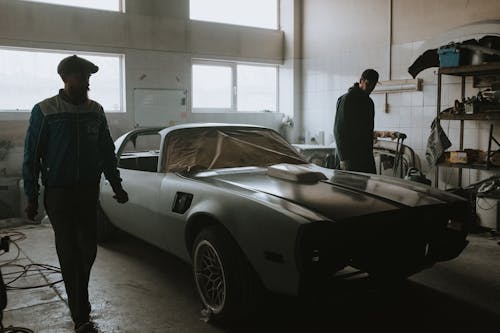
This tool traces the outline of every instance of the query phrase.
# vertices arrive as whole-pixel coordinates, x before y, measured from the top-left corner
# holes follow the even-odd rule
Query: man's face
[[[77,102],[84,102],[88,99],[89,81],[90,74],[86,73],[71,73],[64,76],[65,90],[71,99]]]
[[[360,79],[359,83],[359,87],[369,95],[374,89],[378,81],[372,82],[366,79]]]

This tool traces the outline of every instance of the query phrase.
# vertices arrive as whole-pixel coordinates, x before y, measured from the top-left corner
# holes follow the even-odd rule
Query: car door
[[[156,132],[143,131],[126,138],[118,150],[117,158],[123,188],[128,192],[129,200],[126,204],[118,204],[113,198],[113,192],[108,181],[103,179],[101,190],[101,204],[106,214],[117,227],[133,235],[162,248],[167,249],[167,245],[164,240],[165,229],[160,218],[161,200],[160,189],[165,174],[157,172],[160,143],[160,135]]]

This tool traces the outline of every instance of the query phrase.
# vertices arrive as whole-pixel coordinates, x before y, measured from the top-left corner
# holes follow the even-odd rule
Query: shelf
[[[465,91],[466,77],[471,76],[474,78],[473,85],[479,77],[487,83],[497,81],[500,76],[500,62],[477,65],[470,65],[454,67],[447,67],[439,68],[438,72],[437,93],[437,108],[438,114],[437,121],[444,120],[461,120],[460,133],[460,150],[463,150],[464,129],[464,125],[463,121],[467,120],[490,121],[500,120],[500,113],[497,105],[482,105],[474,106],[475,114],[462,114],[458,115],[449,113],[440,113],[442,80],[442,75],[461,76],[462,91],[461,89],[461,97],[464,98]],[[487,156],[488,163],[464,164],[443,162],[437,163],[436,170],[440,167],[458,168],[458,186],[462,186],[462,169],[470,169],[500,171],[500,166],[491,165],[492,154],[497,150],[492,149],[492,142],[500,147],[500,142],[493,137],[493,124],[490,124],[490,129]],[[438,188],[439,180],[439,172],[436,171],[434,177],[434,186]]]
[[[453,67],[440,67],[438,73],[443,74],[461,76],[473,76],[491,74],[497,74],[500,70],[500,63],[485,63],[487,64],[476,65],[472,65]]]
[[[490,113],[483,112],[485,113],[467,114],[462,114],[458,115],[452,114],[440,114],[439,119],[442,120],[486,120],[484,121],[493,120],[500,120],[500,112],[488,112]]]
[[[500,166],[494,166],[492,165],[488,167],[485,163],[483,164],[467,164],[457,163],[439,162],[437,165],[440,167],[447,167],[465,169],[489,170],[500,170]]]

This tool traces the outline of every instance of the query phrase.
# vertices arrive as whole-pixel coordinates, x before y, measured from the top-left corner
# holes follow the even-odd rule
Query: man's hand
[[[26,206],[25,211],[27,215],[28,219],[34,221],[36,214],[37,216],[38,210],[38,204],[35,202],[31,200],[29,200]]]
[[[122,204],[127,202],[128,200],[128,195],[126,191],[122,188],[116,191],[114,196],[113,197],[117,202]]]

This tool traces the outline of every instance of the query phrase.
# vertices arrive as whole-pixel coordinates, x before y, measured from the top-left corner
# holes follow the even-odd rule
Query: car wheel
[[[202,230],[195,239],[193,250],[193,275],[199,295],[209,318],[221,322],[229,322],[241,319],[256,311],[260,290],[259,279],[240,249],[226,230],[220,226],[211,226]]]
[[[112,239],[116,231],[116,227],[112,224],[100,205],[101,204],[98,204],[97,211],[97,239],[99,243],[102,243]]]

